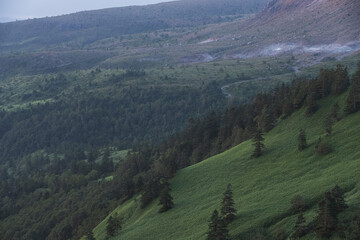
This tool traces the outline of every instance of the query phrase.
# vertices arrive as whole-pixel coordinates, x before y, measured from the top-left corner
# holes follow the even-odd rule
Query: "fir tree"
[[[221,209],[221,213],[222,217],[227,224],[231,222],[235,219],[236,214],[236,210],[234,207],[233,193],[231,189],[231,184],[228,184],[227,187],[226,191],[223,194],[222,205]]]
[[[299,133],[298,140],[298,148],[301,152],[302,151],[307,147],[306,136],[305,131],[302,129],[301,128]]]
[[[311,116],[313,114],[317,111],[318,107],[316,103],[316,100],[313,94],[313,93],[310,92],[308,95],[307,100],[306,98],[307,107],[306,114],[307,116]]]
[[[330,192],[326,192],[324,198],[319,204],[318,215],[316,221],[316,229],[318,234],[322,237],[330,237],[334,231],[336,231],[338,222],[337,215],[338,214],[337,209],[336,203]]]
[[[331,116],[334,121],[337,122],[341,119],[339,117],[340,105],[339,107],[338,103],[335,103],[333,106],[332,112]]]
[[[299,195],[294,196],[291,200],[291,209],[293,214],[301,213],[302,212],[305,210],[305,202],[303,198]]]
[[[333,122],[332,116],[331,115],[327,117],[324,124],[325,128],[325,131],[328,136],[332,134],[332,130]]]
[[[336,204],[336,208],[338,213],[343,212],[347,207],[346,203],[345,203],[343,191],[337,184],[332,190],[331,192]]]
[[[288,237],[288,233],[287,233],[285,228],[282,226],[278,226],[280,227],[277,227],[273,233],[273,238],[276,240],[286,240]]]
[[[307,229],[305,219],[302,212],[300,212],[298,216],[298,218],[296,224],[294,228],[294,232],[293,236],[296,238],[299,238],[307,234]]]
[[[171,189],[170,190],[169,184],[170,183],[166,182],[164,183],[164,187],[160,194],[160,198],[159,205],[163,205],[162,206],[159,211],[159,213],[165,212],[171,209],[174,205],[172,196],[169,193]]]
[[[356,73],[355,73],[353,77],[353,81],[350,88],[349,95],[346,102],[345,112],[350,113],[354,113],[360,110],[360,61],[358,64],[358,69]]]
[[[253,145],[255,148],[251,157],[253,158],[257,158],[261,156],[262,152],[262,149],[266,147],[265,146],[263,142],[264,141],[263,134],[261,129],[257,129],[257,130],[254,136],[253,135],[253,140],[254,144]]]
[[[218,211],[215,209],[211,217],[209,225],[209,229],[207,233],[207,240],[228,240],[229,238],[229,236],[226,224],[224,220],[220,217],[219,216]]]
[[[85,235],[86,235],[86,240],[97,240],[95,238],[92,230],[88,230]]]
[[[121,230],[121,225],[120,220],[116,217],[114,217],[110,216],[107,221],[106,231],[108,236],[112,237],[116,235],[117,231]]]
[[[347,68],[339,64],[336,69],[335,72],[335,78],[333,84],[333,89],[335,93],[336,94],[338,95],[342,93],[346,90],[350,83],[350,81],[348,73]]]

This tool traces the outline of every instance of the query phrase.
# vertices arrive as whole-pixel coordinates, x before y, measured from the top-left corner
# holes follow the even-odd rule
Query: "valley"
[[[135,6],[88,11],[59,16],[0,23],[0,240],[24,240],[187,239],[229,240],[242,239],[357,239],[360,197],[358,173],[360,169],[359,128],[360,89],[359,85],[360,41],[360,2],[356,0],[182,0],[144,6]],[[329,191],[338,185],[343,189],[347,209],[335,216],[337,225],[325,236],[320,230],[317,214],[325,192]],[[229,237],[209,238],[209,220],[214,209],[220,210],[222,194],[230,182],[232,186],[237,214],[233,222],[225,224]],[[298,216],[291,211],[291,200],[299,194],[305,202],[303,214],[306,230],[298,237],[296,227]],[[263,134],[265,147],[259,157],[251,157],[254,146],[253,138],[259,131]],[[163,213],[157,213],[164,189],[173,197],[174,206]],[[305,129],[307,144],[303,152],[297,148],[299,129]],[[322,154],[318,147],[322,141],[329,152]],[[122,224],[114,229],[109,231],[110,224]]]

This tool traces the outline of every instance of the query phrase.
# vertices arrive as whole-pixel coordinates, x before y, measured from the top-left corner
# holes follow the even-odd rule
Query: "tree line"
[[[158,145],[152,146],[144,144],[135,146],[129,154],[116,166],[111,167],[105,153],[102,159],[105,163],[103,168],[91,167],[96,165],[93,160],[97,154],[91,146],[76,146],[77,150],[69,144],[67,149],[73,149],[65,157],[69,160],[62,162],[63,156],[39,157],[28,161],[29,167],[58,165],[58,169],[49,174],[46,168],[40,168],[30,174],[14,176],[5,170],[12,161],[7,161],[1,170],[4,174],[1,180],[0,197],[1,204],[0,215],[2,219],[0,227],[7,230],[2,235],[7,239],[77,239],[91,229],[113,209],[120,203],[132,197],[137,193],[141,193],[141,207],[146,208],[148,204],[161,195],[161,205],[160,212],[171,209],[174,205],[169,194],[170,188],[166,183],[178,170],[199,162],[211,156],[226,150],[244,141],[252,138],[260,139],[260,150],[262,149],[260,133],[270,131],[278,119],[287,117],[299,108],[306,107],[306,113],[310,115],[317,111],[317,100],[333,94],[337,95],[346,91],[350,84],[350,78],[345,67],[339,65],[336,69],[326,70],[321,70],[317,79],[297,79],[289,85],[284,84],[277,87],[271,92],[258,94],[253,102],[229,108],[223,112],[213,112],[202,119],[194,118],[190,119],[187,126],[184,130]],[[359,110],[360,63],[359,68],[353,78],[350,88],[350,92],[345,111],[350,114]],[[110,169],[115,169],[112,181],[96,182],[97,178]],[[299,137],[299,149],[306,148],[306,136]],[[37,216],[48,216],[46,220],[40,221],[31,209],[37,209]],[[77,202],[69,208],[61,202]],[[81,121],[82,117],[75,117],[71,122]],[[53,206],[53,210],[43,208],[48,204]],[[14,151],[14,146],[9,145],[8,151]],[[15,119],[23,119],[14,113]],[[81,111],[81,102],[76,109]],[[252,157],[261,157],[261,152]],[[34,117],[31,121],[36,122],[38,118]],[[28,122],[26,126],[31,126],[32,122]],[[21,231],[14,226],[21,226]],[[79,116],[74,113],[69,116]],[[6,113],[1,113],[8,118]],[[97,193],[95,198],[92,193]],[[27,223],[22,225],[20,221]],[[57,118],[53,116],[54,122]]]

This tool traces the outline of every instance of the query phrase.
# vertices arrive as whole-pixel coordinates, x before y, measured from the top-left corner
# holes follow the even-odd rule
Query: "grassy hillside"
[[[166,213],[158,214],[158,201],[154,201],[150,206],[143,210],[140,209],[139,196],[118,207],[112,214],[117,214],[123,218],[123,228],[114,239],[205,239],[209,219],[212,212],[215,208],[219,209],[222,195],[228,183],[232,184],[238,216],[229,226],[230,235],[237,239],[251,239],[250,234],[264,228],[270,234],[277,226],[282,225],[291,233],[297,217],[290,212],[290,201],[293,196],[299,194],[304,198],[308,207],[305,216],[307,223],[313,219],[317,205],[324,192],[329,190],[337,184],[346,190],[345,198],[350,208],[340,215],[340,218],[359,208],[360,200],[360,145],[360,128],[358,124],[360,113],[347,116],[342,116],[342,120],[334,125],[333,135],[329,137],[325,136],[323,128],[324,119],[330,112],[333,104],[337,101],[342,108],[345,101],[347,93],[337,97],[331,97],[321,101],[319,111],[311,117],[304,117],[305,109],[296,112],[287,119],[280,121],[274,129],[265,135],[265,141],[266,149],[263,156],[257,159],[250,159],[252,144],[249,140],[223,153],[195,165],[182,170],[171,181],[171,193],[174,198],[175,207]],[[328,141],[333,149],[333,153],[326,156],[319,156],[314,154],[314,146],[319,136]],[[308,148],[302,152],[297,151],[297,137],[300,128],[304,128],[307,134]],[[94,229],[96,239],[106,239],[105,220]],[[308,235],[307,239],[315,239],[315,235]]]

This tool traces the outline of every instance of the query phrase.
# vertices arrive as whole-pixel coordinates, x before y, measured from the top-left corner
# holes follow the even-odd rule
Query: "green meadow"
[[[220,209],[221,198],[227,184],[231,183],[233,187],[235,206],[238,212],[235,220],[228,226],[232,239],[247,239],[256,232],[260,237],[264,231],[270,237],[277,226],[283,226],[290,235],[298,215],[293,215],[290,210],[290,200],[296,195],[301,195],[305,200],[307,207],[305,214],[306,222],[311,222],[316,214],[317,205],[325,191],[329,191],[337,184],[346,191],[345,196],[349,207],[345,212],[340,214],[340,219],[360,209],[360,124],[359,126],[360,113],[349,115],[342,114],[342,119],[334,124],[332,136],[325,136],[323,124],[326,116],[330,114],[333,105],[337,102],[343,108],[347,94],[336,97],[330,97],[319,102],[320,107],[317,113],[310,117],[305,117],[305,109],[299,110],[286,119],[281,120],[277,123],[276,127],[264,136],[266,148],[263,155],[255,160],[250,158],[253,149],[251,141],[247,141],[225,152],[210,158],[200,163],[179,171],[170,182],[175,205],[169,212],[158,214],[158,199],[145,209],[140,209],[140,195],[124,203],[114,210],[110,215],[116,215],[122,217],[122,229],[113,239],[125,239],[130,240],[147,239],[151,240],[170,239],[205,239],[208,228],[208,222],[214,209]],[[321,156],[315,154],[314,147],[320,136],[329,143],[333,150],[329,155]],[[308,147],[302,152],[297,151],[297,139],[300,127],[306,130]],[[106,239],[106,219],[94,229],[95,238],[99,240]],[[305,239],[317,239],[314,234],[308,234]],[[342,239],[336,235],[332,239]]]

